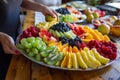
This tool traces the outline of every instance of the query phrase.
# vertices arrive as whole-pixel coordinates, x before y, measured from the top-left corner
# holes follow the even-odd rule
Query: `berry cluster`
[[[59,32],[65,32],[70,31],[70,27],[66,24],[62,22],[59,23],[54,25],[49,29],[55,30]]]
[[[109,42],[103,41],[92,40],[92,42],[91,40],[88,44],[88,46],[91,50],[91,48],[96,48],[99,53],[103,56],[112,60],[114,60],[116,58],[117,54],[116,55],[117,51],[117,48],[114,43],[113,44],[110,40]]]
[[[20,41],[22,38],[33,37],[31,36],[36,37],[37,37],[39,33],[39,29],[34,26],[32,26],[30,27],[23,31],[23,32],[20,36]]]
[[[70,13],[67,8],[60,8],[56,9],[56,13],[57,12],[61,14],[70,14]]]
[[[81,42],[82,44],[82,40],[78,37],[77,37],[74,39],[69,39],[65,37],[59,37],[59,41],[63,42],[62,43],[62,44],[66,44],[67,43],[71,46],[73,47],[74,46],[78,47],[79,49],[80,47]]]

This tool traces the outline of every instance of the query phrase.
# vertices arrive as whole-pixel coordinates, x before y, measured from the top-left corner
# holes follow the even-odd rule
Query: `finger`
[[[15,45],[13,43],[15,42],[11,43],[13,42],[9,42],[9,45],[8,42],[6,42],[7,44],[6,46],[4,43],[3,48],[5,53],[8,54],[20,54],[20,51],[19,53]]]
[[[49,10],[48,14],[55,18],[56,17],[57,17],[55,13],[54,14],[53,10]]]
[[[16,54],[20,54],[20,52],[14,44],[10,43],[10,46],[9,46],[12,51]]]
[[[11,48],[6,45],[3,45],[3,49],[6,54],[16,54],[13,50],[9,49]]]
[[[53,12],[56,16],[58,21],[59,21],[59,16],[55,10],[52,10]]]
[[[54,10],[51,11],[56,15],[54,16],[58,17],[58,15],[56,11]]]

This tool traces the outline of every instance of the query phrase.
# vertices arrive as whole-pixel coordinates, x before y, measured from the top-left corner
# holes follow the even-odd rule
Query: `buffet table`
[[[64,70],[52,69],[35,63],[31,61],[22,55],[14,55],[12,58],[8,71],[6,76],[6,80],[120,80],[120,69],[118,65],[116,64],[120,64],[120,59],[116,60],[113,64],[109,66],[99,70],[87,71],[70,71]],[[32,11],[27,11],[27,13],[23,26],[23,30],[24,30],[31,25],[34,25],[34,12]]]

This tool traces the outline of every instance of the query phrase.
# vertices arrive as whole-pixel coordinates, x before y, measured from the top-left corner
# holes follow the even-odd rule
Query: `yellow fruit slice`
[[[60,47],[59,48],[60,53],[62,51],[63,51],[64,48],[68,46],[68,43],[65,44]]]
[[[96,68],[101,66],[101,63],[97,60],[96,59],[93,55],[92,57],[90,50],[86,47],[85,46],[84,50],[87,54],[90,61],[95,64]]]
[[[78,69],[78,65],[77,58],[75,53],[70,53],[72,58],[72,64],[73,68]]]
[[[69,46],[68,52],[72,53],[72,48],[73,47]]]
[[[66,67],[68,63],[68,53],[66,53],[66,54],[61,62],[61,67]]]
[[[70,47],[66,46],[63,50],[64,53],[67,53],[68,52],[68,48]]]
[[[104,36],[102,35],[103,34],[98,31],[99,30],[94,30],[95,33],[99,36],[101,40],[104,40]]]
[[[96,68],[95,64],[90,61],[86,52],[82,50],[81,51],[81,55],[85,63],[86,63],[89,68],[91,68],[95,69]]]
[[[85,36],[84,40],[85,39],[89,39],[92,40],[93,38],[93,37],[90,33],[86,33]]]
[[[72,48],[72,52],[75,53],[79,52],[78,48],[75,46]]]
[[[62,43],[60,42],[58,42],[57,46],[59,51],[61,51]]]
[[[91,39],[83,39],[81,40],[87,44],[89,43],[90,40],[91,42]]]
[[[80,53],[78,51],[76,54],[78,64],[81,68],[85,69],[89,68],[88,67],[84,61]]]
[[[98,35],[94,32],[95,31],[87,26],[84,27],[84,28],[86,31],[87,32],[91,34],[95,40],[101,40]]]
[[[55,46],[59,43],[56,42],[52,42],[54,43],[49,43],[48,46]]]
[[[100,40],[99,41],[101,40],[99,36],[93,31],[95,30],[90,29],[90,34],[94,36],[92,37],[96,40]]]
[[[68,53],[68,59],[67,68],[72,68],[72,58],[71,53]]]
[[[109,59],[104,57],[99,54],[95,48],[94,47],[91,51],[95,54],[94,55],[98,61],[99,60],[102,64],[106,64],[111,60]]]
[[[104,35],[104,40],[106,41],[110,41],[110,38],[106,35]]]
[[[84,26],[83,29],[87,32],[89,32],[90,31],[88,26]]]

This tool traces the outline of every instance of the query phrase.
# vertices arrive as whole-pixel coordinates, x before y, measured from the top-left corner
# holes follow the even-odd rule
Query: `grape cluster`
[[[66,24],[62,22],[61,22],[59,23],[58,23],[52,26],[50,29],[55,30],[59,32],[65,32],[70,31],[70,27]]]
[[[77,48],[80,48],[80,43],[81,45],[82,41],[79,37],[77,37],[74,39],[69,39],[65,37],[59,37],[59,40],[63,43],[61,44],[66,44],[67,42],[70,46],[74,47],[73,46],[79,47]]]
[[[110,42],[112,41],[107,42],[103,41],[91,40],[88,44],[87,46],[91,49],[92,48],[96,48],[97,50],[101,55],[110,59],[113,60],[116,58],[117,54],[116,55],[117,51],[117,48],[114,43]]]
[[[65,14],[63,15],[67,14],[71,14],[70,13],[67,8],[60,8],[56,9],[57,12],[61,14]]]
[[[39,61],[40,59],[40,54],[38,54],[46,49],[46,46],[45,41],[44,43],[40,37],[29,37],[27,38],[22,38],[20,42],[21,43],[16,44],[17,48],[18,48],[22,51],[23,51],[30,57],[34,58]]]

